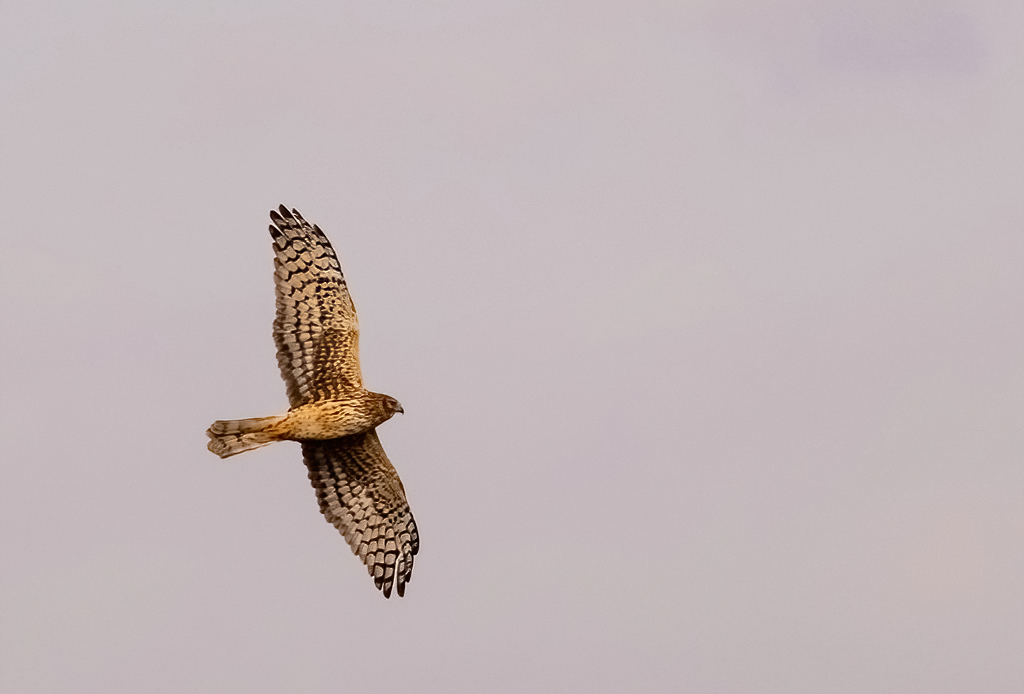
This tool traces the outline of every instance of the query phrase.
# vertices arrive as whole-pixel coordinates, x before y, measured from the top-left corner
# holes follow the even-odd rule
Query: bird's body
[[[284,439],[297,441],[333,439],[363,433],[378,426],[392,417],[397,410],[389,402],[389,397],[365,391],[358,397],[313,402],[290,411],[280,425]]]
[[[278,441],[289,440],[301,442],[303,454],[323,515],[335,525],[365,564],[385,597],[390,597],[393,584],[403,596],[419,545],[418,534],[400,479],[385,455],[375,428],[403,409],[395,399],[363,388],[358,356],[358,321],[341,267],[328,239],[318,227],[309,225],[297,211],[282,207],[272,212],[277,303],[274,333],[280,371],[285,381],[291,407],[285,415],[250,419],[216,421],[207,432],[210,450],[222,459]]]
[[[310,402],[290,410],[285,415],[241,420],[223,420],[214,423],[209,430],[211,440],[208,446],[209,450],[224,458],[278,441],[328,440],[363,433],[387,421],[401,408],[392,397],[365,391],[350,397]]]

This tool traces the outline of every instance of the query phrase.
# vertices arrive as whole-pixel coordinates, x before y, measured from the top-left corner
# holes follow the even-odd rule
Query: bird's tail
[[[228,420],[216,421],[207,431],[207,435],[210,439],[208,449],[222,458],[226,458],[241,453],[267,445],[281,439],[278,433],[273,428],[286,417],[283,416],[266,417],[237,420]]]

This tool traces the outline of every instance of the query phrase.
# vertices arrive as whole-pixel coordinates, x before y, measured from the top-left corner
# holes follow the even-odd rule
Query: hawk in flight
[[[207,430],[209,451],[225,458],[281,440],[299,441],[322,514],[337,528],[367,567],[378,589],[389,599],[394,585],[403,597],[419,547],[418,532],[399,476],[386,456],[375,429],[403,408],[393,397],[364,389],[359,362],[357,316],[340,264],[330,242],[320,228],[305,221],[296,209],[269,212],[273,223],[269,228],[275,253],[276,318],[273,327],[279,365],[291,407],[285,415],[250,419],[217,421]]]

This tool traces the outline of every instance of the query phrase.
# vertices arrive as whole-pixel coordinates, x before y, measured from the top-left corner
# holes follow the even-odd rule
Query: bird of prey
[[[322,514],[337,528],[367,567],[378,589],[389,599],[394,586],[403,597],[419,547],[418,533],[400,478],[383,450],[375,428],[403,409],[396,399],[364,389],[358,354],[358,320],[342,269],[330,242],[318,226],[310,225],[297,210],[282,207],[269,213],[273,224],[269,227],[275,255],[276,315],[273,328],[279,366],[291,408],[284,415],[250,419],[217,421],[207,430],[209,451],[225,458],[281,440],[299,441]]]

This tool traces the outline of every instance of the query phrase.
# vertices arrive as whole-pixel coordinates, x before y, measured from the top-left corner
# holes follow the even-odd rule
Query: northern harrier
[[[393,397],[365,390],[359,365],[357,316],[340,264],[327,237],[318,226],[312,226],[296,211],[283,207],[269,213],[274,224],[269,227],[275,252],[276,317],[273,328],[278,360],[290,404],[289,412],[280,416],[215,422],[208,430],[209,450],[224,458],[282,440],[300,441],[304,458],[322,513],[338,530],[367,567],[378,589],[388,598],[396,582],[398,595],[403,597],[419,547],[418,532],[399,477],[384,452],[375,428],[403,409]]]

